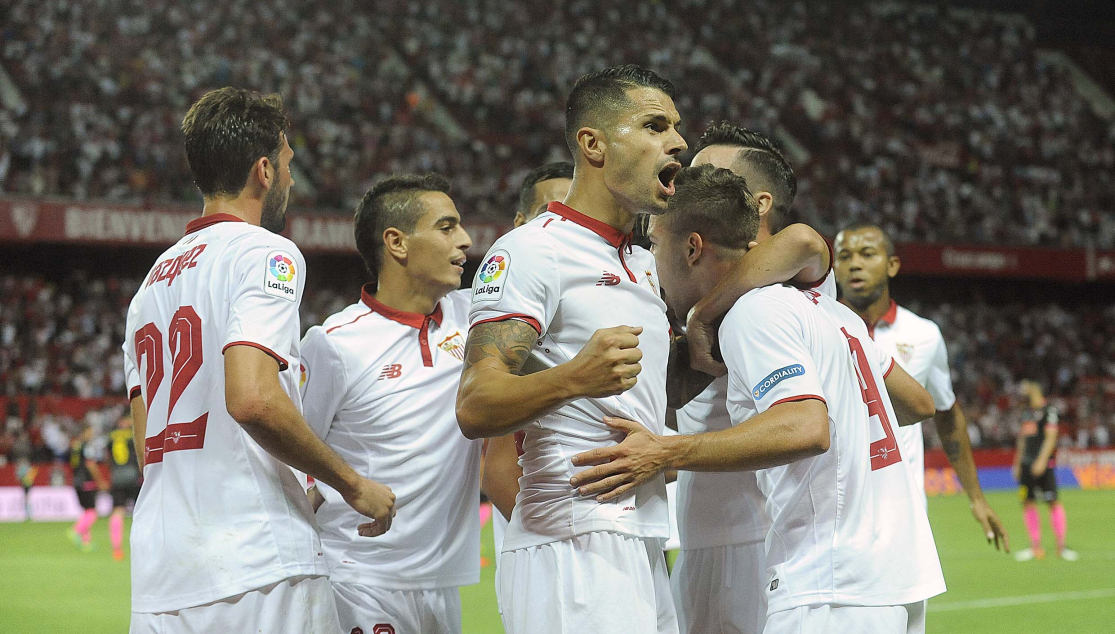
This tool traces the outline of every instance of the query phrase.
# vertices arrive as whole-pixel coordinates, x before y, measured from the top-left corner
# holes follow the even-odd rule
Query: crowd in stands
[[[826,234],[857,218],[880,222],[899,240],[1115,247],[1115,124],[1096,115],[1065,67],[1038,53],[1032,26],[1022,20],[916,4],[757,0],[682,0],[670,3],[539,2],[385,0],[372,6],[352,0],[269,3],[123,0],[76,3],[59,0],[13,0],[0,8],[0,61],[27,103],[22,109],[0,108],[0,193],[127,200],[197,202],[176,132],[185,108],[208,88],[230,84],[283,94],[292,117],[291,144],[296,154],[295,204],[349,210],[376,176],[399,170],[436,170],[452,176],[460,210],[472,218],[507,218],[514,208],[515,186],[524,172],[545,161],[568,156],[562,133],[564,96],[579,75],[617,62],[647,65],[676,82],[685,135],[693,145],[706,124],[721,118],[766,132],[788,147],[800,179],[797,214]]]
[[[908,307],[940,324],[949,350],[955,391],[967,415],[974,444],[983,447],[1012,447],[1024,412],[1017,385],[1022,378],[1039,381],[1068,424],[1061,441],[1081,447],[1110,446],[1115,428],[1115,304],[1091,305],[952,303],[925,305],[913,300]],[[29,456],[48,459],[68,452],[69,439],[78,433],[82,425],[91,423],[105,433],[125,411],[126,390],[121,349],[125,311],[140,280],[103,277],[76,270],[60,281],[29,274],[0,276],[0,397],[45,397],[112,397],[78,420],[44,404],[20,409],[9,399],[0,441],[0,455],[4,461]],[[301,308],[303,332],[357,299],[356,291],[327,284],[308,285]],[[927,430],[927,439],[934,444],[937,436]]]

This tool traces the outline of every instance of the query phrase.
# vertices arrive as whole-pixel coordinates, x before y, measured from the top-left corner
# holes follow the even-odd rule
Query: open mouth
[[[862,278],[856,277],[849,278],[848,287],[855,290],[859,290],[863,289],[866,285],[866,280]]]
[[[463,255],[458,258],[451,260],[451,263],[454,267],[458,275],[463,275],[464,271],[464,267],[467,260],[466,256]]]
[[[676,162],[670,162],[658,173],[658,178],[662,193],[666,196],[672,196],[675,192],[675,188],[673,182],[674,178],[682,168],[681,164]]]

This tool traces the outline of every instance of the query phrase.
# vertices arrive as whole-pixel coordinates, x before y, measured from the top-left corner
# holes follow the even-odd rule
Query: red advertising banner
[[[1070,281],[1086,281],[1088,254],[1082,249],[1050,249],[1027,247],[1003,247],[991,246],[923,244],[904,243],[896,245],[896,252],[902,258],[902,272],[933,275],[996,278],[1050,279]]]
[[[196,207],[171,205],[147,206],[90,202],[0,198],[0,242],[104,244],[111,246],[169,246],[183,235],[186,224],[201,212]],[[941,276],[1056,280],[1078,282],[1101,280],[1115,281],[1115,253],[1080,249],[903,243],[896,246],[906,273]],[[291,209],[285,234],[305,253],[355,253],[351,215],[312,210]],[[497,238],[511,229],[511,224],[471,221],[466,217],[463,222],[473,241],[469,257],[479,260]]]
[[[0,242],[103,244],[107,246],[169,246],[182,237],[187,223],[199,215],[199,209],[186,206],[147,207],[118,204],[17,199],[0,199]],[[288,214],[288,226],[284,234],[292,240],[306,253],[356,253],[351,215],[292,209]],[[467,226],[474,243],[470,255],[479,259],[500,235],[510,229],[510,225],[479,224]]]

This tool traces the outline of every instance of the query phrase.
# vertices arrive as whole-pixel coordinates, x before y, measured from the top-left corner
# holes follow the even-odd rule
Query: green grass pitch
[[[1020,563],[986,545],[968,511],[966,501],[960,497],[930,499],[930,515],[949,590],[930,602],[927,631],[931,634],[1035,633],[1039,634],[1115,633],[1115,491],[1063,491],[1069,522],[1069,545],[1080,552],[1081,560],[1072,564],[1051,557],[1043,561]],[[99,520],[93,531],[98,550],[90,554],[79,553],[65,537],[66,524],[0,524],[0,633],[7,634],[125,634],[129,628],[129,563],[112,561],[105,521]],[[481,584],[461,589],[465,634],[498,634],[502,632],[495,606],[492,566],[483,568]],[[1028,542],[1014,493],[995,493],[990,499],[1010,530],[1013,548],[1025,548]],[[490,562],[494,556],[490,526],[483,531],[483,556]],[[1042,509],[1046,549],[1053,551],[1047,514]]]

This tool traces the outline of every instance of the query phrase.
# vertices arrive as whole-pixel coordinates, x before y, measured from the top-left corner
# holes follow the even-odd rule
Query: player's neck
[[[633,228],[636,215],[623,208],[607,188],[602,181],[586,179],[583,175],[580,179],[575,178],[563,203],[567,206],[585,215],[600,221],[624,233],[630,233]]]
[[[443,288],[433,289],[427,284],[419,284],[416,280],[404,275],[381,275],[375,292],[373,296],[377,301],[395,310],[424,315],[428,315],[433,312],[439,302],[447,293]]]
[[[755,241],[758,242],[762,242],[767,239],[768,239],[773,235],[765,216],[760,218],[760,224],[756,234]]]
[[[889,311],[892,301],[889,292],[889,287],[884,287],[880,296],[873,302],[862,310],[849,302],[846,297],[841,301],[860,316],[868,326],[873,327]]]
[[[232,215],[244,221],[257,226],[261,224],[262,201],[246,198],[242,195],[235,198],[215,197],[205,198],[202,217],[218,214],[225,214]]]

